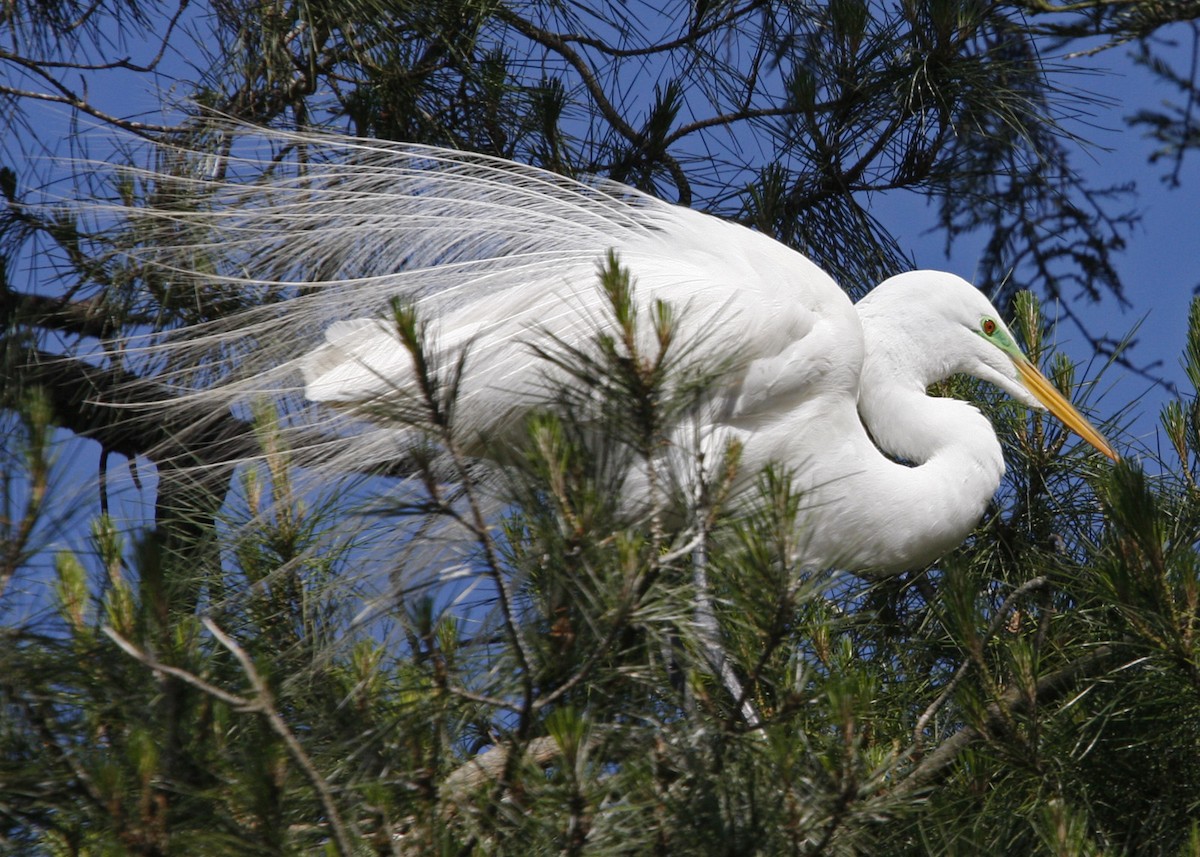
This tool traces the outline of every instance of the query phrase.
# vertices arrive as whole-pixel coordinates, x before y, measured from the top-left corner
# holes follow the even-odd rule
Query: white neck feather
[[[831,423],[821,447],[831,452],[802,470],[802,486],[810,499],[800,527],[808,541],[802,548],[811,565],[890,573],[921,568],[956,547],[978,523],[1000,483],[1004,470],[1001,447],[988,420],[974,407],[959,400],[929,397],[925,391],[924,367],[901,366],[892,361],[872,360],[869,346],[860,389],[858,413],[839,426]]]

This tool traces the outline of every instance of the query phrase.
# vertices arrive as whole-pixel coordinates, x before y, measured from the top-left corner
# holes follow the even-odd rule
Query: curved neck
[[[851,401],[835,417],[808,421],[808,431],[797,433],[795,423],[781,424],[771,456],[778,460],[793,460],[786,447],[802,443],[811,456],[797,468],[797,486],[803,493],[800,521],[801,553],[812,566],[841,568],[858,572],[894,573],[921,568],[958,546],[979,522],[996,490],[1004,470],[1002,451],[988,420],[974,407],[958,400],[929,397],[917,373],[902,366],[875,364],[868,358],[860,383],[857,413]]]
[[[924,566],[961,543],[979,521],[999,485],[1004,469],[1002,450],[989,422],[975,407],[959,400],[929,397],[925,392],[926,379],[913,367],[906,372],[894,362],[885,366],[869,354],[861,381],[858,410],[872,446],[860,448],[864,467],[850,480],[856,501],[866,518],[875,522],[874,532],[867,533],[857,551],[859,561],[878,571],[901,571]],[[871,563],[871,556],[891,558],[887,564]],[[912,466],[891,460],[882,453],[910,462]]]

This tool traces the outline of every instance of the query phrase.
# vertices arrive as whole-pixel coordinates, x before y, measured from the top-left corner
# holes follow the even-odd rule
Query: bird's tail
[[[407,430],[394,420],[362,420],[367,409],[349,407],[393,392],[403,399],[415,386],[413,355],[399,346],[390,318],[397,300],[412,306],[424,322],[453,316],[453,326],[428,328],[429,371],[451,373],[460,354],[507,317],[510,329],[529,323],[552,325],[521,297],[594,286],[597,260],[608,249],[620,249],[651,233],[670,206],[613,183],[578,181],[500,159],[421,146],[313,134],[227,128],[206,152],[160,147],[152,151],[152,166],[121,168],[121,179],[145,186],[147,204],[95,206],[93,213],[113,222],[112,257],[126,271],[127,299],[161,307],[153,330],[136,332],[105,349],[131,376],[152,380],[152,392],[129,400],[186,414],[196,430],[247,416],[254,403],[271,402],[292,442],[328,467],[374,466],[398,454]],[[472,365],[486,366],[486,353]]]

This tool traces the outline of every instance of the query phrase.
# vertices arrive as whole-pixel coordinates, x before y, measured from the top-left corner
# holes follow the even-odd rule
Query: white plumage
[[[612,250],[632,273],[643,312],[656,299],[672,304],[680,320],[679,339],[733,365],[700,426],[702,442],[715,451],[729,438],[741,440],[746,474],[774,461],[793,469],[806,500],[800,540],[806,564],[886,573],[921,566],[958,544],[978,521],[1004,473],[1000,446],[987,420],[970,404],[926,396],[928,384],[962,371],[992,382],[1031,407],[1043,402],[1103,453],[1116,457],[1105,441],[1021,356],[993,306],[975,289],[950,273],[912,272],[891,278],[854,306],[834,281],[805,257],[754,231],[607,182],[581,183],[506,161],[424,147],[302,135],[272,134],[274,145],[300,148],[313,158],[300,175],[252,184],[177,176],[168,180],[204,203],[145,212],[162,227],[144,259],[171,272],[176,284],[210,292],[251,290],[269,303],[186,329],[149,352],[166,356],[167,372],[194,400],[224,406],[265,394],[305,401],[291,421],[304,430],[338,431],[338,442],[321,446],[329,466],[360,466],[394,457],[405,441],[405,428],[382,418],[379,404],[412,396],[412,361],[387,317],[392,298],[412,300],[433,331],[437,362],[448,366],[469,348],[457,414],[466,432],[509,432],[522,413],[544,401],[548,367],[529,347],[539,336],[577,344],[594,335],[604,312],[596,266]],[[230,161],[232,172],[261,163]]]

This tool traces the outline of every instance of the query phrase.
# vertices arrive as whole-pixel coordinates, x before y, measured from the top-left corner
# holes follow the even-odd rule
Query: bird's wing
[[[471,373],[465,390],[482,412],[495,415],[540,395],[541,374],[528,346],[551,339],[575,345],[595,336],[609,316],[598,282],[597,264],[611,248],[631,273],[644,317],[652,299],[671,304],[679,320],[678,341],[698,346],[702,354],[731,364],[726,413],[734,421],[778,410],[782,404],[808,394],[818,381],[830,388],[853,389],[861,364],[861,336],[851,304],[831,280],[800,255],[750,230],[681,208],[639,198],[638,204],[658,207],[659,226],[647,234],[614,229],[588,250],[503,275],[486,274],[472,299],[465,298],[462,284],[449,293],[430,293],[425,300],[442,362],[450,362],[456,349],[469,344]],[[347,405],[376,400],[404,389],[413,363],[389,325],[362,319],[329,325],[324,343],[301,359],[308,399]],[[644,346],[650,354],[649,321],[643,317]]]
[[[303,392],[309,400],[349,405],[406,389],[413,363],[384,319],[394,298],[415,302],[430,329],[437,357],[445,360],[470,343],[466,389],[479,414],[499,418],[506,408],[526,401],[543,376],[528,344],[537,335],[580,344],[607,316],[598,283],[598,265],[610,249],[632,273],[643,313],[654,299],[670,303],[679,315],[681,342],[699,337],[705,354],[738,361],[726,398],[732,418],[770,412],[816,388],[854,395],[862,359],[862,334],[853,306],[831,278],[805,257],[756,232],[606,182],[582,183],[508,161],[426,147],[342,138],[278,134],[271,143],[305,150],[309,159],[295,176],[262,181],[262,165],[251,159],[227,163],[227,172],[252,174],[252,183],[198,176],[170,178],[204,203],[186,211],[180,205],[157,213],[168,236],[155,239],[150,260],[201,290],[259,294],[263,304],[193,326],[162,346],[182,385],[203,396],[226,397]]]

